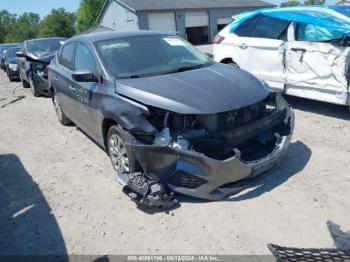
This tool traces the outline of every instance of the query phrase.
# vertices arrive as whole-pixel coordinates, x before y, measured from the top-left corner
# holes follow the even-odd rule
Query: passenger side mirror
[[[98,82],[98,81],[95,75],[90,71],[79,71],[72,74],[73,81],[74,79],[77,82]]]
[[[25,57],[24,53],[22,52],[16,52],[16,56],[19,57]]]

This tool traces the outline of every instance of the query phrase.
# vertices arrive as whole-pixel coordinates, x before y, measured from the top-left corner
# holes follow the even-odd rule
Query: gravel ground
[[[140,209],[122,193],[119,185],[115,182],[112,167],[106,154],[85,135],[74,127],[64,127],[57,121],[51,101],[47,98],[34,98],[29,89],[23,89],[19,83],[9,83],[4,74],[0,72],[0,254],[202,254],[269,254],[267,243],[298,247],[350,247],[350,221],[349,217],[350,205],[350,115],[348,108],[324,103],[289,97],[286,98],[296,110],[296,128],[292,143],[284,160],[260,182],[226,201],[208,202],[180,196],[180,207],[167,212],[149,209]]]

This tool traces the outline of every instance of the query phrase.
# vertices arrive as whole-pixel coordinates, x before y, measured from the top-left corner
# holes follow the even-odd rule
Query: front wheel
[[[71,120],[67,118],[62,109],[59,99],[58,94],[57,96],[56,92],[53,92],[52,96],[53,96],[52,98],[56,113],[57,117],[59,121],[62,125],[66,126],[71,124]]]
[[[115,125],[109,129],[107,137],[107,150],[114,169],[118,172],[125,173],[132,173],[137,171],[137,163],[133,153],[129,151],[129,149],[125,146],[129,141],[124,132],[119,126]]]
[[[20,75],[20,77],[21,83],[24,89],[25,88],[29,88],[30,87],[30,83],[29,85],[28,82],[24,80],[23,79]]]
[[[34,97],[39,97],[40,95],[41,94],[37,91],[37,87],[35,82],[33,78],[34,77],[30,75],[29,78],[30,85],[31,91]]]

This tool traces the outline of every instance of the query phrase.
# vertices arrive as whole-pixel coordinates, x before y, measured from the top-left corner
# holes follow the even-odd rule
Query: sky
[[[0,10],[4,9],[12,13],[18,14],[22,14],[25,12],[34,12],[39,14],[42,18],[50,12],[52,8],[56,8],[63,7],[68,11],[73,12],[77,10],[80,2],[80,0],[0,0]],[[278,5],[283,2],[287,0],[264,0]],[[327,0],[327,2],[331,2],[333,0]]]
[[[4,9],[10,12],[10,13],[21,14],[25,12],[34,12],[39,14],[42,18],[50,12],[54,8],[64,7],[67,11],[73,12],[77,10],[80,2],[80,0],[0,0],[0,10]]]

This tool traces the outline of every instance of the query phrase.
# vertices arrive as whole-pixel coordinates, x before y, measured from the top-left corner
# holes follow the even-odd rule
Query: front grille
[[[269,244],[268,247],[275,257],[278,262],[286,261],[286,262],[290,261],[297,262],[318,261],[322,262],[325,261],[329,262],[336,261],[350,261],[350,250],[330,249],[308,249],[294,248],[282,247],[277,245]]]
[[[183,171],[177,170],[179,171],[174,172],[174,173],[168,181],[168,183],[175,186],[180,187],[191,189],[193,189],[197,188],[202,185],[206,183],[207,181],[203,179],[189,174]]]

